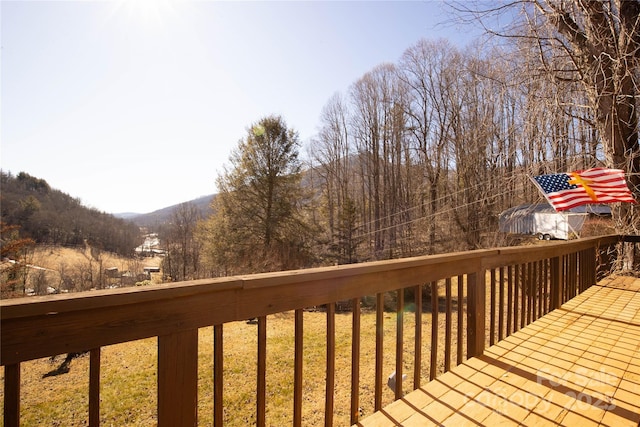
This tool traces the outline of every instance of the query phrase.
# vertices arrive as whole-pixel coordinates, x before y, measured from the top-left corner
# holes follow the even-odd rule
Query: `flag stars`
[[[569,175],[562,173],[564,174],[554,174],[544,175],[533,177],[539,184],[545,193],[550,193],[564,190],[568,190],[577,188],[577,185],[573,184],[569,184]]]

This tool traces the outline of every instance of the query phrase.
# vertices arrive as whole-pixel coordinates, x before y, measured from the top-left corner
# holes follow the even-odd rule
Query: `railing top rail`
[[[614,244],[621,240],[621,236],[613,235],[607,235],[574,240],[567,242],[563,241],[559,242],[547,243],[543,245],[529,246],[507,247],[498,248],[498,255],[491,257],[486,257],[483,266],[488,269],[502,266],[536,261],[565,255],[574,252],[596,246],[605,246]]]
[[[484,268],[520,262],[532,261],[561,255],[592,246],[596,243],[602,245],[612,244],[620,240],[620,236],[610,235],[563,242],[548,243],[543,246],[506,247],[414,257],[326,267],[204,279],[138,287],[98,290],[87,292],[0,300],[0,320],[65,311],[72,311],[140,303],[153,300],[177,298],[197,294],[206,294],[233,289],[268,287],[335,279],[371,273],[454,263],[460,267],[460,275],[471,271],[467,266],[475,260],[482,259]]]
[[[195,280],[137,287],[97,290],[85,292],[0,300],[0,320],[6,320],[16,318],[50,314],[65,311],[82,311],[100,308],[104,308],[198,295],[203,295],[237,289],[251,289],[281,286],[295,284],[304,285],[305,283],[340,279],[366,274],[379,273],[419,267],[431,267],[453,264],[458,266],[461,274],[473,271],[472,262],[498,254],[499,249],[482,249],[478,250],[371,262],[305,269]]]

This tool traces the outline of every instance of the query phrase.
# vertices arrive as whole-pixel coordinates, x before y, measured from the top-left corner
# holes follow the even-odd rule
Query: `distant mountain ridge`
[[[127,213],[123,213],[113,214],[115,217],[123,219],[128,219],[133,218],[142,214],[138,213],[132,212],[125,212]]]
[[[188,201],[180,203],[156,210],[152,212],[142,214],[129,212],[113,214],[115,217],[125,219],[134,223],[140,227],[145,227],[154,229],[169,222],[173,213],[178,207],[184,203],[192,204],[197,207],[203,217],[207,217],[212,213],[211,204],[216,194],[211,194]]]

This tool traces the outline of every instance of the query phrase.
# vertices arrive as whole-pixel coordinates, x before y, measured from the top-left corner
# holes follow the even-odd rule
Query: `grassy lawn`
[[[102,351],[101,390],[101,410],[102,426],[146,426],[156,424],[156,396],[157,342],[155,338],[105,347]],[[22,364],[21,425],[84,426],[88,417],[87,395],[90,358],[86,355],[72,361],[70,373],[58,376],[43,378],[44,374],[56,368],[61,361],[61,356],[53,363],[47,358]],[[225,426],[242,426],[255,424],[255,401],[257,350],[257,326],[242,321],[224,325],[224,372]],[[293,410],[294,312],[287,312],[267,317],[267,424],[275,426],[292,424]],[[312,426],[324,424],[326,345],[326,314],[320,311],[304,312],[304,371],[303,424]],[[351,313],[337,313],[336,318],[336,369],[334,425],[349,425],[350,403]],[[375,365],[375,312],[363,311],[361,324],[360,406],[364,417],[373,412]],[[199,425],[213,425],[213,328],[202,328],[200,332],[199,361]],[[395,370],[396,313],[385,313],[384,327],[385,331],[384,379]],[[406,312],[404,319],[404,336],[405,350],[404,371],[408,377],[404,385],[405,394],[412,389],[413,361],[414,313]],[[423,313],[422,382],[427,383],[429,376],[429,360],[431,337],[431,312]],[[439,318],[439,371],[443,369],[445,317],[441,312]],[[384,385],[383,405],[393,402],[393,391]],[[455,352],[456,318],[453,314],[453,348]],[[4,384],[4,369],[0,373]]]

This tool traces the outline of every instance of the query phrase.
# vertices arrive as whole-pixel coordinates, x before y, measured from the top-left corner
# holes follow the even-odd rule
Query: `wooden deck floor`
[[[606,280],[497,344],[485,350],[483,357],[471,359],[360,422],[358,426],[377,427],[381,426],[470,425],[526,425],[530,426],[551,425],[588,427],[593,426],[640,426],[640,279],[618,277]]]

